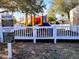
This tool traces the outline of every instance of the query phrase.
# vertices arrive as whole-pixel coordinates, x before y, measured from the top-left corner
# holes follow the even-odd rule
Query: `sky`
[[[44,0],[45,5],[46,3],[46,7],[48,10],[51,6],[51,2],[50,4],[51,0]]]
[[[16,18],[19,22],[23,17],[25,20],[25,15],[22,13],[18,12],[14,12],[15,19]]]

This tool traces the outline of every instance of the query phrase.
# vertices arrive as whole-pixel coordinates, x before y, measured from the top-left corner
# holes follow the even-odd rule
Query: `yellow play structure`
[[[37,23],[38,21],[38,25],[42,25],[42,16],[38,16],[38,18],[36,18],[33,16],[32,15],[30,19],[29,18],[27,15],[26,20],[26,26],[27,26],[31,23],[32,26],[34,26],[36,21]],[[30,20],[30,22],[28,21]]]

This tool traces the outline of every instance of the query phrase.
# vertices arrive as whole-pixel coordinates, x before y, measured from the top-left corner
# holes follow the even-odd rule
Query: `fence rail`
[[[53,39],[55,44],[58,39],[64,39],[62,40],[66,39],[69,40],[69,39],[74,40],[79,40],[79,26],[75,26],[65,25],[53,25],[51,26],[40,26],[26,27],[22,27],[16,26],[14,27],[15,37],[16,40],[25,40],[30,39],[28,40],[33,39],[34,43],[36,43],[36,40],[39,39]],[[1,28],[1,27],[0,26],[0,28]]]

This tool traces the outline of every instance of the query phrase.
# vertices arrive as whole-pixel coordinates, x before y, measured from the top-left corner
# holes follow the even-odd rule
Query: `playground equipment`
[[[26,20],[26,25],[27,27],[30,23],[31,25],[32,26],[37,25],[42,26],[48,26],[49,23],[48,22],[46,19],[46,16],[38,16],[36,17],[32,15],[31,17],[30,15],[30,19],[27,15]],[[43,24],[44,22],[44,25]]]

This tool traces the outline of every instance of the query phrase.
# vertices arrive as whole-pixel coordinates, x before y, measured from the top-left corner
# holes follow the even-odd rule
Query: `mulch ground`
[[[51,43],[47,43],[43,42],[45,43],[39,42],[35,44],[32,43],[34,42],[18,42],[14,44],[13,45],[13,59],[79,59],[79,43],[59,43],[55,44]],[[7,50],[6,45],[2,44],[0,44],[0,59],[3,57],[5,59],[7,59]],[[2,46],[4,48],[2,53]]]

